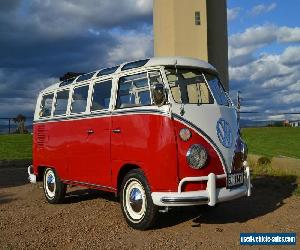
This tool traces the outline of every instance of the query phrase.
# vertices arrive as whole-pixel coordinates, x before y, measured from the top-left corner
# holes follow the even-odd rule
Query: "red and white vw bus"
[[[82,75],[53,85],[42,91],[38,96],[34,120],[33,164],[28,170],[31,181],[43,180],[45,197],[49,203],[61,203],[66,193],[66,185],[78,185],[112,192],[119,196],[123,213],[129,225],[137,229],[146,229],[152,226],[159,210],[174,206],[186,206],[204,204],[213,206],[217,203],[231,200],[244,196],[251,196],[250,172],[246,161],[247,151],[245,143],[241,140],[236,110],[220,82],[216,69],[208,63],[195,59],[179,57],[163,57],[132,62]]]

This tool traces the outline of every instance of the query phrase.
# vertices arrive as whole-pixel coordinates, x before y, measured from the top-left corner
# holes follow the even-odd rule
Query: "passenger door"
[[[159,70],[148,73],[140,73],[124,76],[119,79],[116,104],[112,116],[111,151],[112,170],[113,180],[117,180],[118,169],[126,164],[133,164],[142,168],[151,186],[154,182],[151,180],[157,180],[164,176],[169,176],[164,181],[160,188],[169,188],[176,177],[176,146],[171,119],[168,115],[168,105],[159,107],[152,104],[150,85],[157,83],[163,83]]]
[[[119,79],[118,90],[115,110],[113,111],[112,122],[112,145],[111,143],[112,151],[112,159],[118,166],[124,160],[128,162],[137,163],[137,161],[143,161],[144,150],[147,150],[148,124],[148,117],[145,115],[141,115],[141,110],[148,109],[150,113],[151,105],[151,100],[147,75],[147,73],[141,73],[133,75],[125,76]]]
[[[85,97],[87,93],[83,86],[74,89],[71,107],[71,116],[82,112],[82,118],[74,120],[72,127],[70,127],[73,135],[73,142],[70,146],[70,150],[72,153],[70,161],[70,173],[72,177],[72,180],[96,185],[103,186],[111,186],[110,169],[110,126],[111,121],[109,108],[111,93],[112,81],[110,80],[96,82],[92,85],[91,94],[91,102],[86,103]],[[87,111],[83,108],[87,106]]]

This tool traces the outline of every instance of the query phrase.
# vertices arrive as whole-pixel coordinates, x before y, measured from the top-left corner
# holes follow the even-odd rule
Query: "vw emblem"
[[[216,129],[219,140],[224,147],[229,148],[231,147],[233,142],[232,131],[230,126],[228,122],[221,118],[221,119],[218,120],[216,127]]]

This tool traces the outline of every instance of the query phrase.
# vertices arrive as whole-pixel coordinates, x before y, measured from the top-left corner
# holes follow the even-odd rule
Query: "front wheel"
[[[65,196],[66,190],[66,184],[62,183],[59,178],[55,170],[51,168],[47,168],[44,173],[43,179],[43,183],[44,193],[46,198],[48,202],[52,204],[61,203],[63,200]]]
[[[157,216],[158,208],[153,203],[149,186],[145,177],[141,170],[131,170],[125,177],[122,183],[121,196],[121,205],[122,211],[127,222],[131,227],[135,229],[144,230],[148,229],[154,225]]]

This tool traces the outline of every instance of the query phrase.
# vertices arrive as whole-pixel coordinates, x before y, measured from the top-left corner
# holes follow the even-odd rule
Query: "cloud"
[[[264,25],[262,26],[252,27],[248,28],[242,33],[238,33],[230,36],[229,41],[229,57],[231,66],[241,66],[249,63],[254,60],[253,53],[259,49],[270,44],[275,43],[281,44],[288,43],[300,43],[300,27],[289,27],[283,26],[279,27],[274,25]]]
[[[282,64],[288,66],[296,66],[300,64],[300,46],[294,46],[286,48],[282,55],[280,59]]]
[[[139,60],[137,59],[146,58],[152,56],[153,56],[153,39],[151,34],[137,34],[134,32],[130,33],[117,38],[119,43],[116,47],[112,48],[108,53],[108,64],[114,65],[124,61]]]
[[[0,116],[13,116],[20,112],[32,116],[38,92],[58,80],[66,71],[87,72],[129,60],[152,56],[153,52],[151,29],[152,25],[152,0],[93,0],[87,1],[51,0],[41,0],[23,1],[13,0],[11,1],[1,1],[0,6],[0,30],[1,34],[0,45]]]
[[[78,34],[87,27],[95,29],[110,28],[118,26],[123,28],[132,26],[139,22],[149,22],[152,16],[152,0],[101,0],[103,1],[95,0],[84,1],[54,0],[48,1],[32,0],[29,7],[28,14],[31,18],[33,24],[43,33],[59,37],[74,34]]]
[[[229,39],[229,67],[231,94],[233,98],[238,90],[242,92],[242,111],[255,111],[260,113],[254,114],[243,114],[243,117],[249,117],[255,120],[274,119],[299,119],[298,115],[273,115],[277,113],[300,112],[300,51],[300,47],[296,44],[300,44],[300,27],[293,27],[270,25],[262,25],[248,28],[243,32],[232,35]],[[261,52],[264,48],[278,45],[286,47],[281,51],[271,53]]]
[[[234,20],[239,16],[241,9],[240,7],[236,7],[236,8],[227,9],[227,17],[228,21],[232,21]]]
[[[277,7],[277,4],[275,3],[271,3],[270,5],[266,5],[262,4],[254,6],[251,10],[250,13],[253,16],[257,16],[263,13],[267,13],[272,11],[273,10]]]
[[[280,53],[266,53],[258,54],[257,51],[275,41],[279,43],[280,39],[275,38],[266,41],[263,38],[260,43],[254,42],[254,45],[242,39],[240,40],[245,47],[235,45],[230,47],[231,51],[230,55],[235,57],[247,55],[251,60],[242,64],[235,64],[231,57],[229,66],[231,94],[233,97],[238,89],[242,94],[242,111],[255,111],[261,113],[255,114],[248,114],[247,116],[256,119],[273,119],[286,118],[295,119],[298,115],[293,115],[275,116],[274,113],[300,112],[300,63],[298,55],[300,50],[298,46],[287,46],[284,51]],[[278,27],[278,34],[282,28]],[[234,38],[238,38],[236,34]],[[246,114],[242,115],[246,118]],[[281,44],[286,42],[281,41]],[[277,37],[276,32],[275,37]]]
[[[30,1],[13,0],[0,2],[0,30],[1,34],[0,45],[0,116],[14,116],[21,112],[27,115],[32,116],[38,92],[58,80],[58,77],[68,71],[86,72],[132,60],[149,57],[153,55],[152,12],[152,0],[91,0],[87,1],[73,0],[34,0]],[[300,90],[300,52],[298,43],[300,43],[300,27],[275,26],[271,24],[247,28],[244,32],[232,35],[229,39],[230,77],[230,84],[233,94],[238,90],[242,90],[243,108],[249,111],[287,111],[295,112],[299,111],[300,103],[298,94]],[[259,53],[262,49],[273,44],[284,45],[285,51],[276,53]],[[228,21],[233,20],[239,17],[242,8],[228,9]],[[277,6],[267,5],[261,13],[269,11]]]
[[[274,25],[262,25],[264,26],[251,27],[247,29],[242,33],[235,34],[230,37],[230,45],[234,47],[241,47],[258,46],[263,45],[274,42],[283,43],[300,42],[300,27],[292,27],[294,28],[283,26],[279,27]]]
[[[12,0],[8,1],[0,1],[0,8],[1,12],[10,12],[15,10],[20,4],[21,0]]]

